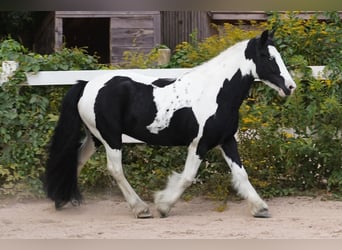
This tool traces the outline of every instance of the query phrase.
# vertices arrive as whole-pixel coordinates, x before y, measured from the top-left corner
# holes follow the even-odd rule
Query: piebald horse
[[[239,108],[247,95],[255,79],[259,79],[269,86],[278,91],[279,95],[286,96],[292,94],[296,86],[272,40],[274,33],[266,30],[258,37],[240,42],[220,53],[219,55],[175,79],[158,78],[132,73],[119,74],[108,73],[87,82],[81,80],[69,90],[63,100],[60,117],[53,135],[46,170],[45,183],[46,195],[55,202],[56,209],[60,209],[69,202],[79,204],[82,198],[77,183],[78,175],[86,162],[101,143],[105,147],[108,168],[137,218],[153,217],[148,206],[136,193],[124,176],[122,165],[122,135],[125,134],[148,144],[171,146],[182,145],[187,147],[188,152],[183,173],[174,173],[169,178],[165,189],[156,193],[154,201],[161,217],[165,217],[187,187],[192,184],[201,162],[209,150],[215,147],[219,147],[227,164],[231,170],[233,186],[241,197],[248,201],[252,215],[256,217],[270,217],[268,206],[260,197],[251,184],[240,159],[234,135],[238,130]],[[81,144],[81,127],[85,128],[86,136]]]

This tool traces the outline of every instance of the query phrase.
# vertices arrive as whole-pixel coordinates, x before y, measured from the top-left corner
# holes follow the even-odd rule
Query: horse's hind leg
[[[82,144],[79,149],[78,160],[78,166],[77,168],[78,176],[86,163],[95,152],[96,151],[96,147],[94,139],[91,133],[86,128],[86,136]]]
[[[241,163],[237,148],[237,144],[234,137],[232,139],[223,144],[221,149],[225,160],[231,169],[233,186],[237,191],[240,196],[248,201],[251,209],[251,213],[252,213],[254,217],[259,217],[266,218],[270,217],[267,204],[262,200],[255,190],[251,183],[249,182],[247,173]]]
[[[85,164],[94,153],[95,153],[96,149],[95,142],[93,137],[90,132],[86,129],[86,136],[80,147],[78,151],[78,159],[77,172],[77,176],[79,176],[81,171],[83,168]],[[57,209],[61,209],[63,206],[67,204],[67,202],[62,202],[64,203],[55,203],[55,205]],[[80,201],[74,199],[70,201],[73,206],[78,206],[80,205]]]
[[[105,146],[107,155],[108,168],[117,183],[123,194],[126,200],[129,204],[134,213],[137,218],[149,218],[153,215],[150,213],[148,205],[144,202],[143,202],[130,185],[124,175],[122,167],[122,154],[121,150],[117,149],[112,149],[108,146]]]

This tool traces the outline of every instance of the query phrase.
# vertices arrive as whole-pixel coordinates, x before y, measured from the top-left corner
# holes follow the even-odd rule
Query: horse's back
[[[174,111],[171,118],[163,128],[154,133],[148,128],[156,119],[158,110],[155,102],[154,91],[157,88],[163,88],[167,91],[167,87],[173,83],[176,79],[158,78],[153,78],[134,74],[129,75],[110,75],[104,76],[89,82],[90,85],[86,87],[83,95],[79,103],[79,108],[82,118],[88,127],[103,138],[111,147],[118,147],[121,143],[121,135],[125,134],[150,144],[161,145],[188,145],[198,133],[198,125],[191,108],[184,107]]]

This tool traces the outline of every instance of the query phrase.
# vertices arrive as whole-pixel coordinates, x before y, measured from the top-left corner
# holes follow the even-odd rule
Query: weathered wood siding
[[[50,53],[54,50],[60,49],[63,45],[64,39],[63,22],[67,18],[110,18],[109,39],[110,63],[119,63],[122,58],[123,52],[127,50],[137,50],[147,52],[157,45],[161,43],[160,16],[160,11],[55,11],[52,19],[46,27],[42,28],[42,34],[40,39],[41,43],[37,43],[37,47],[41,48]],[[49,43],[47,45],[43,45],[44,41]],[[42,47],[46,46],[50,49],[48,50]],[[49,38],[45,38],[48,33]]]
[[[157,45],[161,43],[160,34],[160,13],[156,11],[157,12],[122,13],[118,13],[111,17],[110,31],[111,43],[111,61],[115,63],[116,62],[120,62],[122,58],[123,52],[129,50],[137,50],[147,52]]]
[[[210,27],[210,19],[207,11],[161,11],[161,25],[162,43],[168,45],[173,50],[176,46],[176,45],[184,41],[189,41],[191,40],[189,36],[192,32],[197,32],[197,39],[200,41],[212,34]]]

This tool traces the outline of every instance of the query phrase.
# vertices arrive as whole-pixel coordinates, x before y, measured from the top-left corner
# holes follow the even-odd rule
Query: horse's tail
[[[53,135],[49,151],[49,157],[46,166],[44,185],[48,197],[54,201],[57,210],[70,201],[74,204],[79,204],[83,200],[78,187],[77,180],[78,152],[80,145],[82,121],[77,106],[87,82],[85,81],[78,81],[67,93],[62,102],[61,111],[59,119]]]

